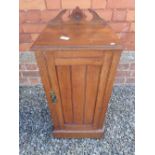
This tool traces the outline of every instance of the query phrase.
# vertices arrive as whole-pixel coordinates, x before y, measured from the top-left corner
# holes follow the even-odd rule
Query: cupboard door
[[[112,58],[112,52],[103,52],[102,56],[96,57],[92,57],[88,54],[80,57],[74,57],[72,54],[67,57],[60,56],[56,56],[51,52],[45,52],[44,54],[46,61],[47,68],[49,76],[49,80],[51,84],[51,90],[55,91],[56,97],[56,103],[52,106],[55,106],[56,112],[58,117],[60,128],[67,129],[77,130],[78,129],[82,129],[90,130],[98,127],[99,120],[100,114],[104,105],[103,103],[104,92],[106,87],[106,83],[110,69],[111,62]]]

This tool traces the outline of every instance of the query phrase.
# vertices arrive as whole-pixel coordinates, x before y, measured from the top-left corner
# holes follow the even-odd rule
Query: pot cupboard
[[[67,10],[61,11],[55,18],[50,21],[32,46],[31,50],[35,52],[36,57],[39,68],[42,81],[47,98],[52,120],[54,125],[53,136],[59,138],[82,138],[86,137],[91,138],[99,138],[103,136],[105,116],[112,90],[116,71],[119,61],[122,49],[120,42],[117,36],[109,26],[105,20],[99,17],[95,11],[89,9],[89,13],[91,14],[92,18],[88,20],[84,12],[77,7],[70,14],[68,20],[63,20],[63,17]]]

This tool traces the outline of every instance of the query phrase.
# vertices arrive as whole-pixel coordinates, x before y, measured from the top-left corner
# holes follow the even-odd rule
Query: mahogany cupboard
[[[92,14],[92,19],[88,20],[83,12],[78,7],[71,12],[68,20],[64,22],[63,17],[67,10],[64,10],[57,15],[53,20],[51,20],[32,46],[31,50],[35,51],[36,58],[38,63],[43,84],[47,98],[49,107],[54,125],[54,129],[53,133],[54,137],[63,138],[82,138],[86,137],[93,138],[100,138],[103,134],[103,126],[105,118],[105,115],[112,90],[116,70],[119,60],[122,48],[119,40],[116,35],[107,24],[104,20],[99,17],[97,13],[90,9],[89,10],[90,14]]]

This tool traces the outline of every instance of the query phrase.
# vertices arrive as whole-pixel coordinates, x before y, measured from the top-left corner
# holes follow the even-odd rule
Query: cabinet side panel
[[[98,84],[99,80],[99,76],[101,68],[101,66],[88,65],[87,70],[86,88],[86,101],[84,111],[84,123],[87,124],[91,124],[93,120],[95,105],[97,96]]]
[[[112,60],[111,65],[109,69],[109,72],[107,82],[105,91],[104,95],[103,106],[101,114],[100,112],[99,121],[99,128],[102,128],[103,126],[103,125],[105,118],[105,114],[107,110],[108,104],[112,93],[113,85],[115,77],[116,71],[119,61],[121,53],[121,51],[115,51],[112,56]]]
[[[56,68],[57,72],[59,85],[60,89],[60,93],[62,105],[62,109],[64,117],[64,122],[67,123],[72,123],[73,121],[72,103],[71,98],[71,82],[70,71],[70,67],[68,66],[57,66]]]
[[[59,124],[57,115],[55,107],[52,104],[50,95],[51,87],[49,79],[48,72],[46,66],[46,64],[43,53],[41,51],[37,51],[36,53],[35,51],[35,56],[37,61],[37,65],[38,64],[41,77],[41,78],[45,92],[48,103],[48,106],[51,114],[51,118],[53,121],[54,127],[55,129],[59,129]]]
[[[73,105],[74,121],[75,124],[82,124],[83,122],[84,102],[85,104],[85,87],[86,71],[86,66],[82,65],[77,65],[79,66],[73,66],[71,67],[72,77],[72,93]]]

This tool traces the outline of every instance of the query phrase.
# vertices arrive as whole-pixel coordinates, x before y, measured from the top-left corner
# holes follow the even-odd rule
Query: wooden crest
[[[69,16],[69,20],[70,18],[69,22],[73,23],[72,22],[78,23],[83,22],[87,22],[86,20],[86,16],[83,10],[82,10],[78,7],[76,7],[71,13]],[[99,23],[103,25],[106,25],[106,21],[99,16],[94,10],[90,9],[87,10],[93,15],[91,16],[93,16],[90,22],[90,24],[94,24],[96,23],[100,24]],[[62,10],[55,18],[50,21],[49,21],[48,25],[50,26],[51,25],[64,24],[65,22],[62,17],[66,12],[68,10],[64,9],[66,10]]]

